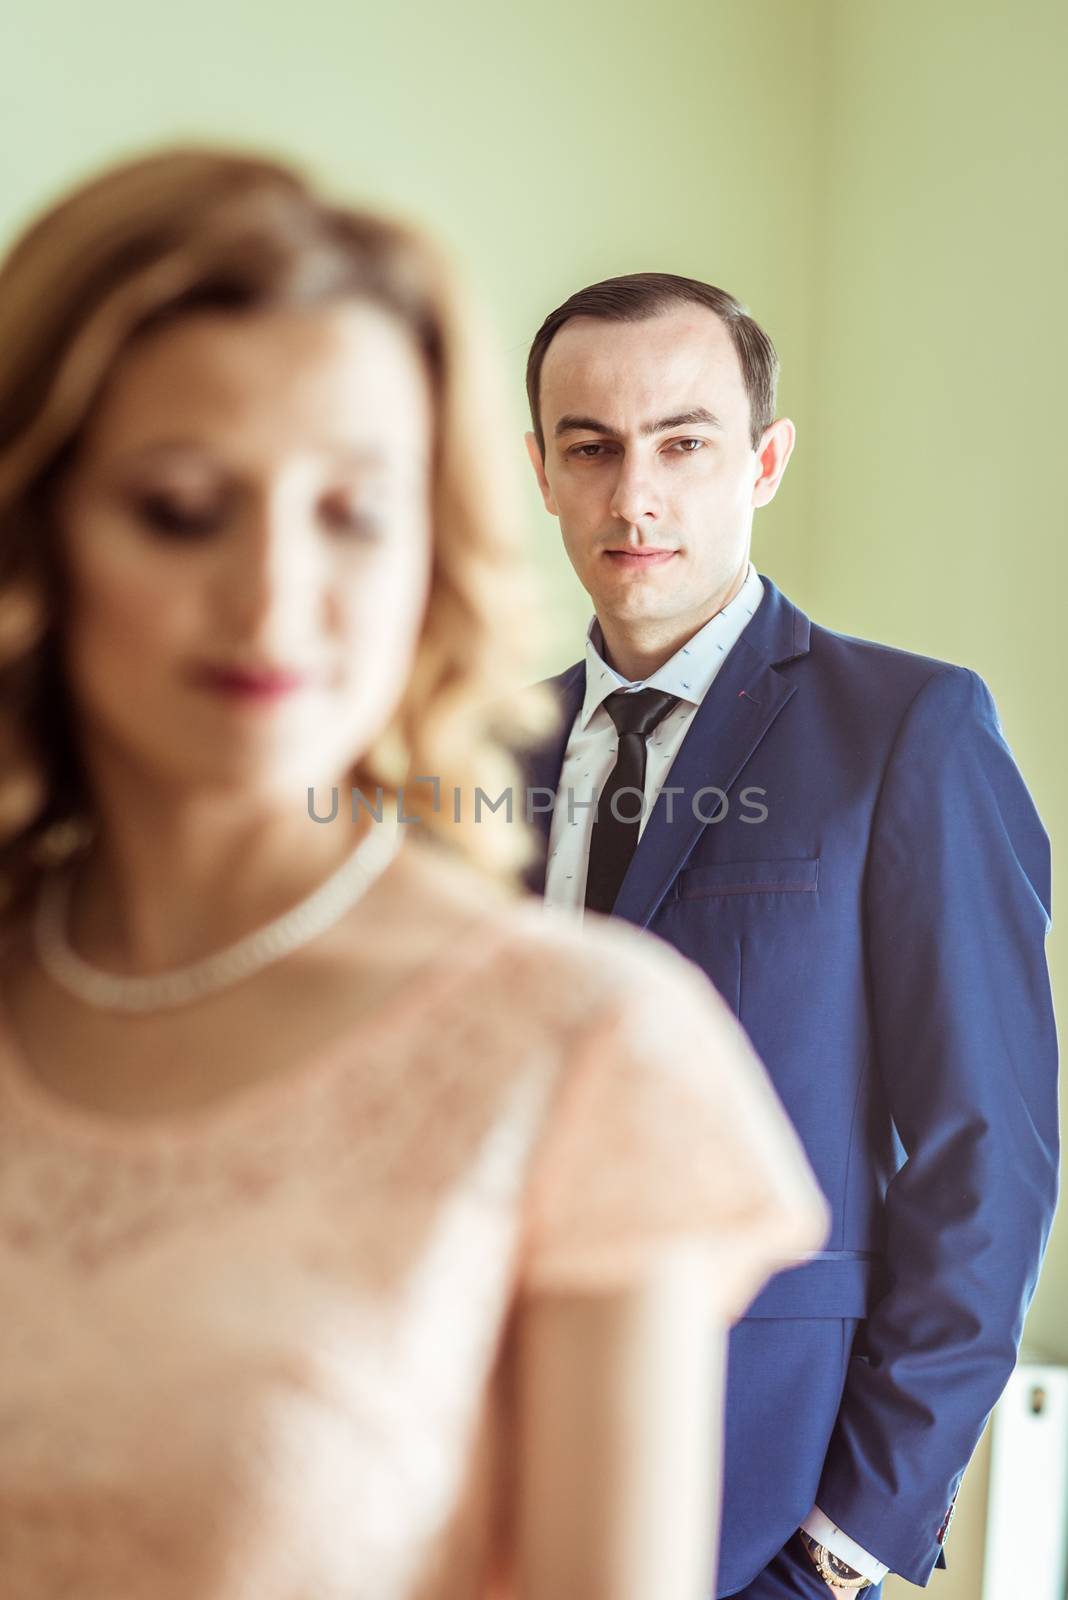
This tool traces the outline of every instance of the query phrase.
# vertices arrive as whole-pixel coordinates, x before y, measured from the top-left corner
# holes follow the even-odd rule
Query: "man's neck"
[[[602,656],[607,665],[628,682],[644,682],[684,646],[703,624],[699,623],[667,638],[651,639],[645,636],[638,638],[617,632],[613,634],[611,643],[602,622],[601,627]]]
[[[699,614],[662,619],[633,628],[597,613],[602,659],[620,676],[631,682],[644,682],[669,660],[740,592],[748,573],[748,564],[724,593]]]

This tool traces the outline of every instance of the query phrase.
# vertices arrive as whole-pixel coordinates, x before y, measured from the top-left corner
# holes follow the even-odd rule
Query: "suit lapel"
[[[673,797],[672,821],[668,821],[668,794],[661,793],[646,824],[611,912],[639,926],[648,925],[702,832],[723,803],[718,792],[695,798],[703,787],[729,795],[739,775],[797,689],[795,684],[775,670],[777,665],[808,652],[809,620],[763,576],[766,593],[753,619],[739,639],[697,710],[664,784],[685,791]]]
[[[546,743],[520,757],[524,781],[523,815],[528,793],[532,805],[542,807],[557,792],[567,743],[575,720],[584,701],[586,677],[585,659],[548,681],[546,686],[556,695],[561,712],[561,720],[557,730]],[[546,859],[553,813],[551,807],[536,811],[532,820],[541,837],[542,849],[539,856],[523,874],[528,889],[537,894],[544,894],[547,864]]]
[[[694,797],[703,787],[729,794],[737,778],[797,688],[775,668],[808,652],[810,620],[763,575],[764,599],[697,710],[664,784],[685,791],[672,797],[672,820],[668,822],[668,796],[661,791],[624,878],[612,914],[643,927],[651,920],[708,821],[722,803],[717,793],[702,796],[694,808]],[[585,662],[581,661],[550,682],[562,707],[562,725],[557,734],[524,762],[529,787],[557,790],[568,738],[585,695]],[[536,893],[544,892],[545,858],[526,874],[527,885]],[[552,813],[547,811],[535,817],[547,847]]]

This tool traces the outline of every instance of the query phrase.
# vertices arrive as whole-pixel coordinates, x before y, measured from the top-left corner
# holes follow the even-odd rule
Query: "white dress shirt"
[[[616,761],[618,732],[602,702],[617,689],[633,693],[649,687],[677,696],[679,701],[648,737],[643,809],[638,831],[641,835],[688,730],[692,716],[763,599],[764,587],[751,562],[739,593],[645,681],[626,680],[603,659],[600,626],[592,617],[586,636],[586,688],[583,702],[568,737],[550,829],[544,903],[582,915],[595,804]],[[890,1570],[834,1524],[816,1506],[801,1526],[835,1555],[876,1583]]]
[[[640,837],[688,729],[689,721],[763,597],[765,588],[751,563],[739,593],[645,681],[632,681],[621,676],[602,659],[600,626],[594,616],[587,628],[585,697],[568,739],[550,829],[545,894],[546,904],[583,912],[595,804],[616,761],[618,732],[602,702],[614,691],[653,688],[679,697],[679,701],[648,738],[643,810],[638,831]]]

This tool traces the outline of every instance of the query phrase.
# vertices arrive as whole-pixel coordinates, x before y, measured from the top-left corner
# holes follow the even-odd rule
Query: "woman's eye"
[[[142,520],[156,532],[176,537],[193,537],[204,536],[214,531],[218,524],[218,516],[215,511],[184,507],[165,497],[152,495],[141,499],[138,508]]]
[[[349,504],[327,504],[323,510],[324,520],[333,528],[343,533],[361,537],[372,538],[379,536],[382,526],[382,519],[378,514],[366,508]]]

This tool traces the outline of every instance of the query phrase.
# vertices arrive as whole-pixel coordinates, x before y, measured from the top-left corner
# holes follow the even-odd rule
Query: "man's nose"
[[[644,523],[657,520],[661,513],[660,499],[650,473],[644,463],[635,458],[628,460],[624,458],[621,462],[610,505],[611,513],[629,526],[638,526]]]

